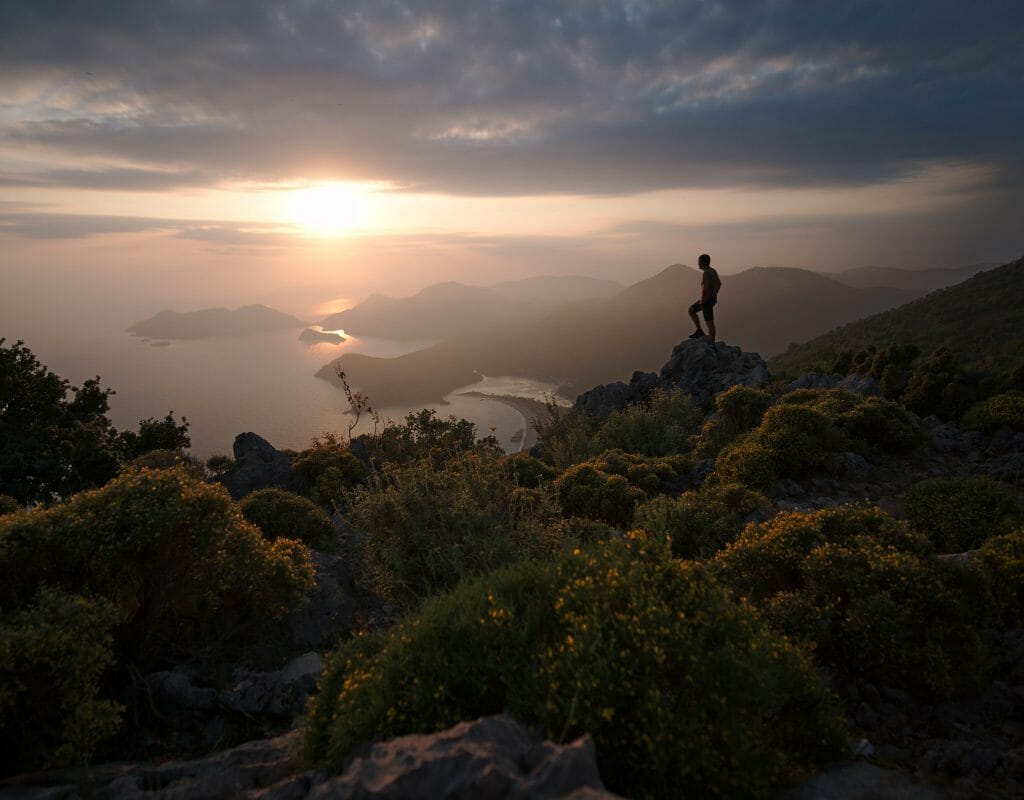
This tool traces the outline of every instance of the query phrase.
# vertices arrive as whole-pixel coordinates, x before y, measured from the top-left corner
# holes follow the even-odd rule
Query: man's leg
[[[689,338],[698,338],[704,335],[697,313],[701,306],[699,302],[690,306],[688,310],[689,315],[695,326],[695,330],[693,334],[691,334]]]
[[[701,303],[705,323],[707,324],[710,345],[714,346],[716,339],[716,329],[714,317],[714,307],[716,303],[715,299]]]
[[[715,344],[716,336],[716,328],[714,320],[707,320],[708,336],[710,344],[713,345]]]

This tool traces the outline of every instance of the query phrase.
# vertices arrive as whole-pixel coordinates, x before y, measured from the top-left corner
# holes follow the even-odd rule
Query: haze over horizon
[[[356,298],[373,290],[402,294],[445,279],[481,284],[538,274],[587,274],[628,284],[708,250],[723,274],[771,264],[826,270],[872,265],[918,268],[1007,261],[1024,251],[1021,124],[1024,120],[1024,7],[1010,2],[907,4],[876,3],[518,2],[84,3],[45,0],[7,0],[0,10],[0,263],[5,285],[0,313],[24,314],[59,308],[190,308],[261,301],[292,288]]]

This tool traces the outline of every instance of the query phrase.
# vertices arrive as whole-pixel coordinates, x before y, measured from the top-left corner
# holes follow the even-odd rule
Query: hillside
[[[624,287],[614,282],[581,276],[538,276],[520,280],[503,282],[487,287],[450,282],[431,285],[412,296],[398,299],[375,294],[352,308],[332,315],[321,322],[325,329],[335,330],[342,329],[355,335],[404,340],[439,340],[470,333],[499,324],[536,318],[557,305],[584,299],[613,296]]]
[[[543,309],[525,301],[512,299],[490,288],[448,282],[429,286],[411,297],[394,299],[376,295],[350,309],[329,316],[320,323],[323,328],[329,330],[341,329],[358,336],[370,336],[401,340],[436,340],[458,335],[503,322],[511,322],[524,317],[534,317],[543,313]]]
[[[926,353],[940,347],[948,347],[964,366],[996,371],[1006,370],[1024,358],[1024,257],[992,270],[982,272],[955,286],[937,291],[899,307],[840,327],[772,358],[768,363],[774,373],[793,375],[806,371],[824,369],[844,350],[858,351],[869,345],[883,346],[893,342],[914,345]]]
[[[198,339],[227,334],[248,334],[266,331],[302,327],[308,324],[304,321],[263,305],[248,305],[234,310],[223,308],[206,309],[190,312],[177,312],[166,309],[146,320],[137,323],[127,328],[127,332],[140,336],[165,339]]]
[[[346,371],[353,385],[366,392],[377,405],[431,401],[460,386],[475,381],[478,372],[491,375],[520,375],[557,382],[569,396],[596,384],[627,378],[634,369],[656,370],[675,344],[692,330],[686,311],[698,294],[699,272],[687,267],[675,265],[608,298],[568,303],[536,319],[494,325],[473,335],[453,337],[428,348],[390,360],[347,354],[321,369],[318,376],[334,381],[336,366]],[[720,337],[725,341],[764,354],[778,353],[788,344],[910,299],[914,293],[888,289],[855,289],[805,269],[755,268],[736,275],[726,275],[717,314]]]
[[[928,292],[958,284],[980,272],[998,267],[998,262],[982,262],[955,268],[936,268],[916,270],[871,266],[850,269],[827,276],[843,283],[856,288],[879,287],[889,287]]]

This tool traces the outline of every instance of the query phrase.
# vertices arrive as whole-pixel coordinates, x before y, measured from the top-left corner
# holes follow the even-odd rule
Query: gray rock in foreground
[[[229,797],[256,800],[417,800],[421,798],[485,798],[497,800],[530,800],[534,798],[565,798],[569,800],[614,800],[617,796],[605,791],[598,772],[593,742],[588,735],[568,744],[536,743],[521,724],[504,715],[465,722],[441,733],[405,736],[367,746],[342,775],[332,776],[322,770],[300,772],[299,753],[302,738],[298,730],[274,739],[250,742],[208,758],[155,765],[109,765],[60,774],[60,785],[24,785],[0,787],[0,795],[35,800],[92,797],[108,800],[137,800],[160,797],[164,800],[218,800]]]
[[[841,766],[816,776],[785,795],[783,800],[938,800],[943,796],[935,788],[918,782],[905,773],[881,768],[865,761],[859,761]]]
[[[227,488],[233,499],[238,500],[250,493],[259,489],[273,487],[301,494],[308,490],[305,480],[292,470],[292,457],[277,450],[265,439],[251,431],[237,435],[233,444],[234,465],[216,479]]]

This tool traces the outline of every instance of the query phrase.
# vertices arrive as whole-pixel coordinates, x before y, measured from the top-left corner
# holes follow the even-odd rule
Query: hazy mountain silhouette
[[[635,284],[610,297],[567,303],[536,319],[495,325],[474,334],[454,337],[420,351],[387,360],[348,353],[320,370],[317,375],[334,381],[337,366],[346,371],[352,384],[366,392],[376,405],[432,401],[477,378],[477,372],[492,375],[519,375],[557,382],[570,395],[600,383],[627,378],[634,369],[657,370],[675,345],[692,330],[685,310],[699,295],[699,271],[675,264],[655,276]],[[906,301],[916,293],[903,290],[853,288],[805,269],[757,268],[725,277],[716,316],[722,340],[767,355],[781,351],[790,342],[802,340],[840,324]]]
[[[933,292],[907,304],[840,327],[772,358],[769,365],[773,372],[789,374],[826,369],[843,350],[859,351],[869,345],[886,346],[891,343],[913,344],[926,354],[940,347],[948,347],[963,365],[998,371],[1009,369],[1024,359],[1024,258],[980,273],[960,284]]]
[[[220,308],[205,309],[191,312],[177,312],[166,309],[148,319],[130,326],[126,331],[140,336],[165,339],[197,339],[226,334],[246,334],[307,326],[307,322],[263,305],[242,306],[235,310]]]
[[[614,281],[585,276],[571,275],[569,276],[537,276],[519,280],[502,282],[492,285],[492,289],[511,299],[548,306],[594,298],[610,297],[621,291],[625,286]]]
[[[871,266],[855,268],[836,273],[826,273],[827,276],[847,285],[860,288],[875,287],[891,287],[925,292],[943,288],[963,282],[978,273],[999,266],[999,262],[982,262],[961,267],[951,268],[933,268],[917,270]]]
[[[403,340],[436,340],[469,333],[499,324],[537,318],[553,307],[562,303],[592,297],[608,297],[621,290],[622,286],[614,282],[578,276],[540,276],[484,287],[451,282],[434,284],[409,297],[397,299],[378,294],[372,295],[353,308],[331,315],[321,322],[322,327],[329,330],[341,329],[358,336],[372,336]]]

